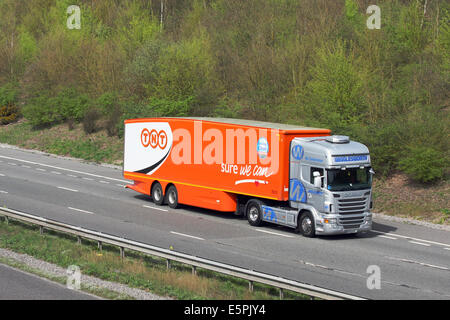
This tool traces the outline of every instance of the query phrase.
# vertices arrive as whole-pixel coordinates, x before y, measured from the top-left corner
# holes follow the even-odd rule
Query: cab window
[[[313,184],[314,184],[314,179],[313,172],[317,171],[318,172],[320,173],[320,176],[324,176],[324,170],[323,168],[311,167],[310,172],[310,183]],[[320,187],[323,187],[323,178],[322,181],[322,186]]]

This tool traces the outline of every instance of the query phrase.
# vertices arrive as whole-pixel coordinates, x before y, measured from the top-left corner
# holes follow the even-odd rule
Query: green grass
[[[83,140],[74,140],[76,141],[65,139],[56,139],[47,146],[46,151],[50,153],[62,155],[68,155],[75,158],[78,158],[90,161],[101,162],[105,159],[109,159],[113,158],[114,154],[114,150],[111,148],[103,148],[101,141]]]
[[[26,146],[26,142],[32,138],[35,134],[32,129],[30,125],[26,122],[21,123],[10,125],[7,127],[0,127],[0,142],[13,145],[24,147]],[[14,130],[11,129],[14,128]]]
[[[104,245],[102,251],[97,250],[97,243],[83,240],[83,245],[77,244],[76,238],[69,235],[48,231],[40,235],[37,227],[22,223],[13,221],[6,223],[2,221],[0,225],[0,247],[29,255],[65,268],[71,265],[77,265],[83,274],[93,276],[104,280],[116,282],[151,292],[158,295],[171,297],[177,299],[219,299],[223,300],[232,299],[240,300],[263,299],[279,299],[279,290],[269,286],[254,283],[254,292],[248,291],[248,282],[244,280],[201,269],[197,269],[197,275],[192,275],[191,267],[177,263],[172,262],[171,269],[166,269],[166,260],[141,254],[127,251],[125,259],[121,260],[118,248]],[[310,299],[310,297],[292,292],[286,291],[283,299]],[[110,296],[114,298],[128,298],[126,297],[118,297],[109,292],[104,292],[100,289],[102,296]],[[56,279],[60,282],[66,279]]]
[[[80,124],[75,124],[74,130],[69,130],[67,126],[63,124],[37,130],[32,127],[27,121],[18,123],[7,126],[0,126],[0,142],[30,149],[35,149],[46,152],[59,155],[72,157],[99,163],[122,164],[123,156],[123,141],[116,137],[110,137],[103,131],[88,135],[84,133]]]

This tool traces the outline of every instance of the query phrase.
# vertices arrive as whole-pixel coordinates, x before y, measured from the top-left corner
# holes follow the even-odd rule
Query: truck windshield
[[[337,169],[327,170],[327,189],[331,191],[344,191],[355,190],[370,189],[372,182],[372,177],[370,173],[370,168],[349,168],[345,170]]]

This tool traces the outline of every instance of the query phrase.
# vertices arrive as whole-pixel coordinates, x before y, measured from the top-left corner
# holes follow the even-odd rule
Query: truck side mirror
[[[321,188],[322,186],[322,177],[321,177],[319,172],[318,171],[314,171],[313,173],[314,181],[314,186],[317,188]]]

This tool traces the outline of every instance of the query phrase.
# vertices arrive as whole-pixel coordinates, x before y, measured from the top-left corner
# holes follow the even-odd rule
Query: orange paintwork
[[[152,131],[152,123],[168,123],[172,131],[183,129],[189,131],[191,141],[190,150],[186,147],[180,153],[180,146],[184,138],[177,140],[175,135],[169,155],[157,169],[150,174],[132,172],[124,170],[124,178],[136,181],[128,187],[138,192],[149,194],[151,186],[154,181],[161,182],[164,192],[169,184],[174,184],[178,190],[179,203],[222,211],[236,211],[236,195],[246,195],[252,197],[271,199],[281,201],[288,201],[289,173],[289,150],[291,140],[296,137],[329,136],[330,130],[324,129],[311,129],[277,130],[258,127],[211,121],[176,118],[149,118],[125,120],[125,125],[132,124],[148,125],[148,132]],[[245,134],[249,129],[256,131],[256,142],[263,136],[268,143],[268,153],[262,157],[256,155],[256,162],[249,163],[251,156],[249,150],[255,151],[257,147],[254,139],[246,137],[245,149],[238,149],[238,142],[234,139],[234,145],[227,149],[227,133],[241,128]],[[220,134],[223,138],[223,161],[217,163],[207,164],[203,158],[217,137],[204,136],[205,132]],[[273,174],[269,176],[254,174],[258,169],[271,167],[262,160],[277,159],[278,163],[278,170]],[[151,146],[142,142],[143,137],[127,137],[126,143],[136,143],[136,148],[146,148],[151,152]],[[227,151],[234,151],[234,162],[227,162]],[[177,155],[190,159],[190,163],[178,163]],[[241,170],[248,165],[251,170],[246,174],[242,174]],[[237,163],[237,159],[245,154],[245,163]],[[217,157],[219,147],[209,154]],[[275,144],[279,144],[279,152],[275,149]],[[187,156],[190,151],[190,157]]]

